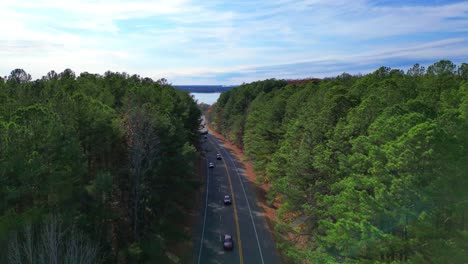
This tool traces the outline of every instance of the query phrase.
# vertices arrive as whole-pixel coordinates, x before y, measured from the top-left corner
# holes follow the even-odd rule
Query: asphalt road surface
[[[195,228],[194,239],[194,256],[193,263],[201,264],[218,263],[273,264],[280,263],[273,240],[262,211],[256,204],[256,196],[250,182],[246,178],[242,166],[231,152],[223,146],[222,142],[208,133],[208,139],[202,139],[206,165],[205,191],[203,195],[203,204],[199,216],[199,225]],[[222,240],[225,234],[231,234],[234,241],[234,249],[230,251],[224,251]],[[224,195],[230,195],[232,199],[232,205],[224,205]],[[207,168],[210,162],[215,164],[215,168]],[[222,155],[222,160],[215,159],[218,153]]]

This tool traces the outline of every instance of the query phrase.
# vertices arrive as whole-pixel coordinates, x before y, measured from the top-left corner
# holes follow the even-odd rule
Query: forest
[[[51,71],[41,78],[34,81],[23,69],[14,69],[9,76],[0,79],[0,263],[45,263],[49,264],[98,263],[167,263],[181,252],[175,252],[180,241],[189,241],[190,237],[186,230],[186,211],[194,206],[191,197],[200,184],[195,176],[196,149],[200,112],[196,104],[187,92],[175,89],[164,79],[156,81],[136,75],[108,71],[103,75],[84,72],[77,76],[70,68],[58,73]]]
[[[365,75],[342,74],[337,77],[296,82],[272,79],[245,84],[223,93],[209,112],[208,119],[213,127],[242,149],[255,166],[258,182],[268,184],[267,201],[269,206],[276,208],[277,220],[273,225],[277,246],[288,263],[466,263],[468,254],[468,64],[455,65],[452,61],[441,60],[425,68],[418,64],[406,71],[384,67]]]
[[[195,93],[218,93],[226,91],[236,86],[232,86],[212,85],[175,85],[174,87],[188,92]]]

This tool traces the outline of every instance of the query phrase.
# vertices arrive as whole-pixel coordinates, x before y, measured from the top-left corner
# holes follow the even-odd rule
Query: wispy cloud
[[[345,72],[356,73],[373,70],[382,65],[404,67],[416,63],[431,63],[443,58],[459,62],[467,59],[468,1],[416,1],[324,0],[218,1],[170,0],[147,1],[75,0],[66,1],[50,0],[4,1],[0,10],[0,23],[4,26],[0,39],[0,74],[5,75],[14,68],[22,67],[37,79],[53,68],[57,72],[69,67],[76,71],[104,72],[108,70],[123,71],[158,78],[165,77],[176,84],[203,83],[232,84],[272,77],[281,78],[323,77]]]

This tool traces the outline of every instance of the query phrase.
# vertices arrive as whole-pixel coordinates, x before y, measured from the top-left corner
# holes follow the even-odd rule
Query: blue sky
[[[174,84],[237,84],[270,78],[284,78],[331,77],[346,72],[353,74],[371,72],[381,66],[406,69],[416,63],[429,65],[441,59],[448,59],[457,64],[468,61],[468,1],[408,0],[270,0],[260,1],[250,0],[220,1],[160,0],[156,1],[134,0],[37,0],[5,1],[1,0],[0,23],[3,27],[0,36],[0,73],[3,77],[15,68],[23,68],[35,78],[39,78],[51,70],[60,72],[69,67],[77,73],[85,71],[101,74],[108,70],[137,74],[155,79],[165,78]]]

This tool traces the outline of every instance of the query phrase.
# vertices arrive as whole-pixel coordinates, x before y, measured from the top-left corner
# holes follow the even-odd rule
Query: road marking
[[[237,212],[236,206],[235,197],[232,185],[230,174],[226,163],[224,159],[223,158],[223,162],[225,166],[226,171],[228,176],[228,180],[231,192],[231,194],[232,206],[234,211],[234,215],[236,226],[237,235],[238,241],[238,245],[239,251],[238,249],[239,254],[240,264],[243,264],[243,260],[242,245],[240,234],[240,230]],[[209,139],[209,140],[215,147],[218,150],[217,146]]]
[[[204,235],[206,219],[207,212],[208,208],[207,205],[208,201],[209,183],[210,170],[208,168],[208,160],[206,160],[206,165],[205,169],[208,173],[207,174],[206,195],[205,204],[205,208],[203,224],[201,240],[200,245],[198,258],[198,262],[196,263],[200,264],[202,249],[204,241]]]
[[[239,169],[237,167],[229,154],[225,149],[221,147],[222,151],[224,151],[226,155],[230,160],[234,167],[239,180],[241,184],[242,189],[244,194],[244,196],[247,202],[247,204],[251,219],[255,234],[259,251],[261,259],[261,263],[264,264],[263,256],[259,240],[258,235],[252,213],[250,206],[249,200],[248,200],[244,186],[244,184],[238,172]]]

